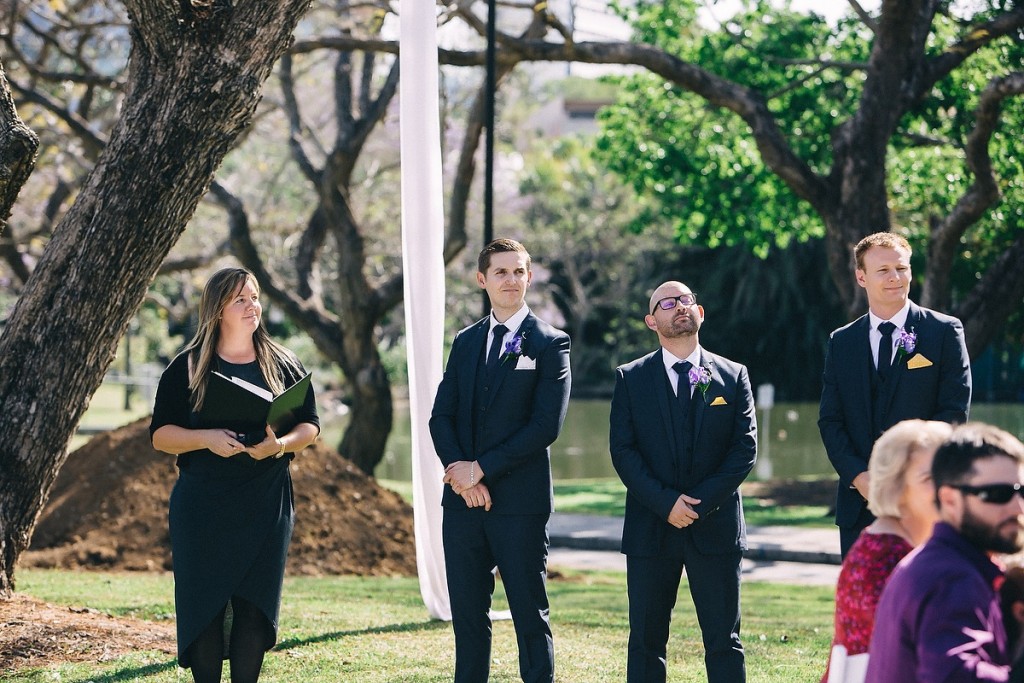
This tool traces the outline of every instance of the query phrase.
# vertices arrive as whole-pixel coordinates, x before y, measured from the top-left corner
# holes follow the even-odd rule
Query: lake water
[[[817,427],[818,403],[813,403],[775,404],[766,417],[764,410],[758,410],[759,442],[759,457],[752,476],[757,479],[788,478],[809,475],[833,476],[834,472],[824,452]],[[554,477],[559,480],[590,478],[617,478],[608,451],[609,400],[571,400],[562,433],[552,447],[552,465]],[[395,406],[395,426],[387,444],[385,456],[375,471],[377,478],[409,481],[411,477],[410,423],[407,404]],[[1000,426],[1024,441],[1024,404],[975,404],[971,410],[971,418]],[[325,425],[323,437],[329,444],[338,444],[344,421],[336,421]]]

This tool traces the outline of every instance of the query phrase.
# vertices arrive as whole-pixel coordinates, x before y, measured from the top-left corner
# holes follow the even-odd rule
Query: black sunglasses
[[[966,494],[975,496],[982,502],[994,504],[1005,504],[1011,501],[1015,494],[1024,498],[1024,486],[1020,483],[995,483],[997,484],[977,485],[958,484],[960,485],[949,484],[949,486]]]
[[[679,296],[663,298],[657,301],[651,312],[653,314],[657,308],[664,310],[671,310],[677,307],[677,303],[687,307],[696,304],[697,298],[695,293],[691,292],[685,293]]]

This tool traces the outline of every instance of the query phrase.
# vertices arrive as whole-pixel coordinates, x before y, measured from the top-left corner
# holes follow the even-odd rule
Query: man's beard
[[[1010,554],[1018,552],[1024,548],[1024,537],[1018,517],[1014,517],[995,528],[990,527],[979,521],[966,507],[963,512],[960,528],[960,535],[980,550],[1006,554]],[[1007,525],[1011,522],[1015,525],[1015,532],[1011,538],[1000,535],[1000,529]]]
[[[661,332],[663,337],[668,338],[675,338],[691,336],[695,335],[699,330],[702,322],[696,317],[692,315],[683,317],[674,317],[666,325],[662,326]]]

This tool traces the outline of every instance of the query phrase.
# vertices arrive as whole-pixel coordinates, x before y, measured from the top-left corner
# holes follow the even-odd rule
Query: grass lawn
[[[278,647],[266,658],[263,680],[276,683],[438,683],[451,680],[453,641],[449,624],[429,619],[420,599],[417,581],[412,578],[297,578],[286,579]],[[833,604],[832,589],[749,582],[743,586],[743,637],[747,653],[748,681],[755,682],[819,682],[831,640]],[[616,572],[567,572],[549,582],[558,680],[570,683],[600,683],[624,680],[625,652],[628,633],[624,574]],[[172,582],[170,575],[23,570],[17,574],[19,592],[53,603],[88,607],[116,615],[128,615],[147,620],[173,619]],[[66,664],[46,669],[26,670],[2,678],[11,683],[66,681],[105,683],[136,681],[155,683],[192,681],[170,656],[157,652],[141,652],[104,663]],[[681,682],[705,681],[700,638],[686,586],[680,590],[669,646],[669,680]],[[491,682],[518,682],[516,646],[511,622],[495,622]],[[505,600],[499,594],[495,606],[502,609]]]
[[[624,513],[625,499],[625,488],[618,479],[582,479],[572,481],[554,482],[555,510],[564,513],[590,514],[622,517]],[[767,504],[762,500],[745,495],[743,501],[746,524],[753,526],[774,525],[831,528],[835,525],[826,505],[789,505]],[[397,492],[411,503],[412,497],[412,483],[390,480],[379,480],[381,485]]]

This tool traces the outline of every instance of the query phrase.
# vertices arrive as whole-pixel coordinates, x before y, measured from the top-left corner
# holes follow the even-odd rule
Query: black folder
[[[310,372],[275,397],[269,391],[238,378],[230,378],[218,372],[212,372],[208,381],[205,398],[199,415],[200,427],[229,429],[239,434],[239,440],[248,447],[265,439],[265,426],[269,424],[278,436],[285,434],[298,423],[297,413],[304,404],[311,380]]]

